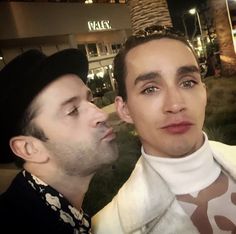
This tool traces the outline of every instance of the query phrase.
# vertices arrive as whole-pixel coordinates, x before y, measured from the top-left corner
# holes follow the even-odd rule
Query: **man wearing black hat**
[[[116,160],[118,153],[112,128],[107,126],[107,114],[91,103],[92,99],[91,91],[85,86],[88,69],[88,62],[86,56],[76,49],[66,49],[48,57],[37,50],[30,50],[15,58],[0,71],[0,78],[2,90],[0,96],[1,113],[0,118],[0,130],[1,134],[0,145],[0,162],[7,162],[14,161],[16,157],[22,161],[23,169],[16,177],[6,192],[0,196],[0,230],[9,233],[53,233],[90,233],[90,219],[81,209],[83,199],[93,176],[99,168]]]

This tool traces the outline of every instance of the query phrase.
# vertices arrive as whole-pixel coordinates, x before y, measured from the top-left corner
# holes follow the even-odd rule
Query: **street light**
[[[192,15],[196,15],[199,27],[201,42],[203,50],[203,54],[205,58],[206,57],[206,53],[204,44],[203,35],[201,23],[200,19],[199,14],[196,8],[193,8],[189,10],[189,13]]]
[[[196,14],[199,27],[201,38],[203,35],[202,30],[201,23],[198,11],[197,12],[196,8],[193,8],[189,10],[189,12],[191,15],[195,15]]]
[[[195,9],[197,8],[193,8],[189,10],[188,11],[183,13],[181,19],[182,17],[182,21],[184,28],[185,34],[187,37],[188,39],[188,33],[187,28],[184,17],[188,14],[195,15],[197,16],[197,19],[198,23],[201,36],[202,38],[202,29],[199,15],[197,10]]]

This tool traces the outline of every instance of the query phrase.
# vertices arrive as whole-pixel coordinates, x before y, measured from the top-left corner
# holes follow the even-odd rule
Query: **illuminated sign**
[[[104,30],[108,30],[112,28],[110,24],[110,21],[108,20],[101,20],[99,21],[88,21],[88,27],[89,31],[97,31]]]

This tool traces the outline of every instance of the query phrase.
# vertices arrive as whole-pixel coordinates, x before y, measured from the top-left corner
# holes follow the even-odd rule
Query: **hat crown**
[[[37,50],[28,50],[28,51],[18,56],[8,63],[0,72],[0,81],[5,90],[6,91],[1,94],[0,95],[0,101],[5,100],[6,96],[7,96],[16,89],[18,88],[18,83],[24,80],[24,76],[27,76],[30,71],[46,57],[44,54]]]

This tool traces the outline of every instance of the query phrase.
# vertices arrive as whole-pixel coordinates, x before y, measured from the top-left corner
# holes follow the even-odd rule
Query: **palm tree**
[[[231,76],[235,74],[236,74],[236,56],[234,48],[233,39],[231,29],[231,24],[230,20],[228,16],[227,5],[226,0],[211,0],[209,1],[215,27],[218,41],[220,49],[221,71],[222,75],[225,76]]]
[[[166,0],[128,0],[127,2],[129,7],[130,7],[131,20],[132,28],[133,32],[135,33],[141,29],[142,29],[151,24],[157,24],[169,26],[172,26],[171,18],[169,13],[168,6]]]

